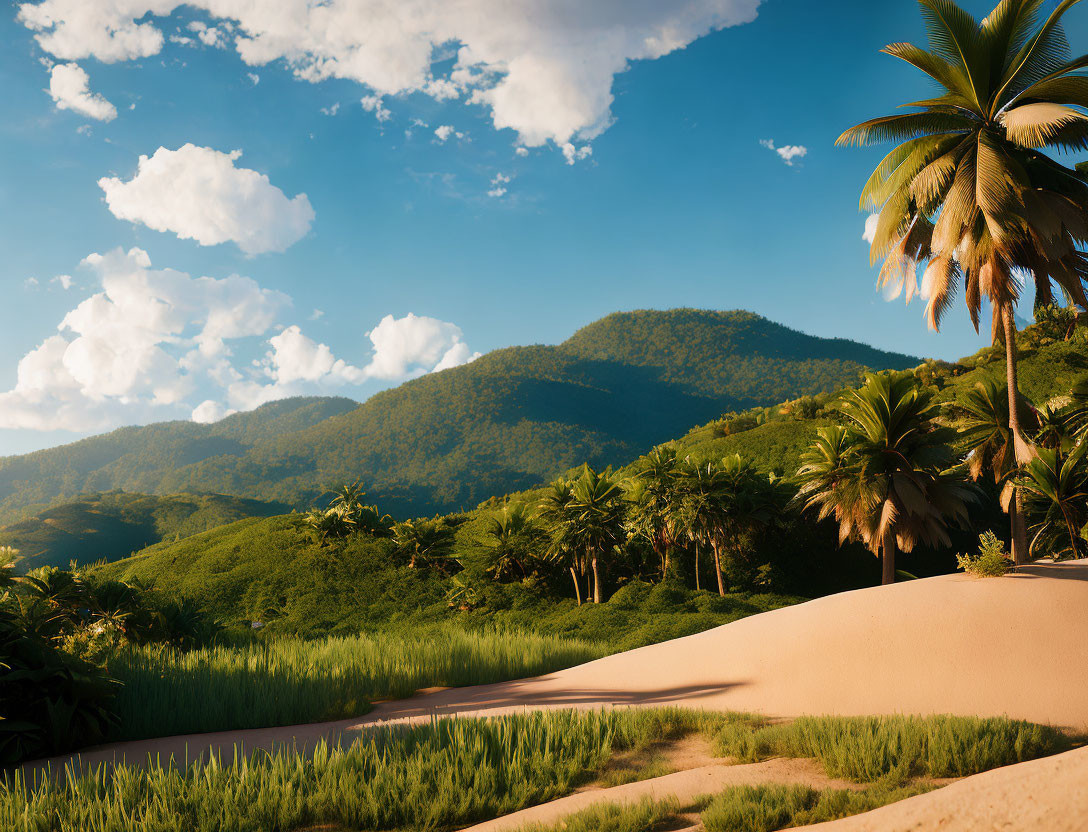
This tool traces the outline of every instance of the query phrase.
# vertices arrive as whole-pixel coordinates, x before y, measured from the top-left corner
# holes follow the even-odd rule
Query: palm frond
[[[1078,122],[1088,126],[1088,116],[1066,105],[1050,102],[1037,102],[1019,106],[1009,110],[1002,114],[1000,121],[1005,128],[1008,138],[1020,146],[1032,148],[1046,147],[1062,129]]]
[[[865,145],[893,141],[904,141],[923,136],[950,133],[965,133],[971,131],[977,122],[961,114],[933,112],[898,114],[871,119],[847,130],[836,141],[837,146]]]

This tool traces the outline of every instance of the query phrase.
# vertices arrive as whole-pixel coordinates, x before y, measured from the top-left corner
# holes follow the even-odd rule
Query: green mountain
[[[207,426],[173,423],[126,429],[56,449],[0,460],[0,521],[85,491],[121,489],[154,494],[215,491],[305,507],[336,481],[362,479],[372,497],[397,515],[426,514],[474,505],[487,497],[536,485],[585,460],[594,465],[618,464],[721,413],[834,389],[857,380],[861,369],[913,367],[919,360],[840,339],[822,339],[796,332],[752,313],[683,310],[616,313],[582,329],[561,345],[499,349],[467,365],[428,375],[379,394],[360,405],[341,399],[287,400]]]
[[[114,560],[161,541],[174,541],[248,517],[268,517],[285,511],[284,505],[216,494],[179,494],[165,497],[119,492],[84,496],[72,502],[62,504],[25,520],[0,528],[0,546],[11,546],[19,551],[18,571],[22,573],[41,566],[66,567],[73,560],[81,564],[103,559]]]

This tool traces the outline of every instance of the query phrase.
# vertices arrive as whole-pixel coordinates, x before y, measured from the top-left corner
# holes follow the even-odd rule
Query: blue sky
[[[420,91],[386,95],[368,111],[360,102],[375,92],[357,77],[381,77],[389,89],[408,82],[384,79],[400,48],[395,35],[385,39],[380,63],[317,82],[296,78],[299,61],[243,62],[231,33],[219,25],[219,46],[206,46],[195,29],[228,21],[233,0],[207,0],[142,22],[165,36],[160,50],[120,60],[71,21],[71,39],[41,46],[14,6],[0,18],[0,86],[5,92],[0,131],[0,242],[6,302],[0,312],[0,391],[24,389],[0,419],[0,453],[20,452],[120,424],[185,417],[204,401],[206,418],[280,394],[319,392],[363,398],[403,378],[510,344],[559,342],[579,327],[615,310],[685,306],[749,309],[808,333],[857,339],[883,348],[951,360],[986,343],[972,331],[960,299],[938,336],[926,331],[920,303],[885,302],[875,291],[856,195],[884,150],[836,149],[832,142],[844,128],[928,92],[920,74],[877,51],[889,41],[925,39],[915,3],[908,0],[822,4],[788,0],[694,0],[684,3],[602,1],[599,14],[631,15],[631,27],[663,24],[684,45],[611,74],[609,117],[570,137],[573,165],[564,156],[565,129],[601,112],[599,74],[582,84],[583,53],[562,51],[586,10],[560,0],[522,0],[525,9],[563,9],[544,49],[558,82],[528,74],[529,86],[499,103],[466,103],[472,84],[454,101]],[[221,343],[208,333],[215,303],[192,300],[204,283],[178,288],[195,317],[161,336],[122,329],[142,306],[84,307],[84,336],[135,340],[132,362],[148,361],[138,380],[104,376],[90,347],[74,383],[56,361],[80,331],[68,326],[55,354],[18,366],[115,273],[130,287],[161,268],[218,279],[244,275],[259,312],[242,311]],[[174,198],[168,176],[131,189],[139,158],[165,148],[170,158],[187,143],[196,147],[185,163],[256,171],[269,179],[257,190],[286,214],[272,250],[246,253],[236,241],[200,244],[209,205],[163,220],[172,230],[149,229],[147,200]],[[49,92],[51,66],[75,63],[86,73],[90,94],[109,101],[117,117],[104,121],[58,106]],[[535,36],[528,23],[476,20],[471,35],[477,53],[517,50]],[[196,345],[238,377],[234,394],[183,359]],[[434,48],[429,80],[450,77],[460,42]],[[709,32],[701,6],[746,22]],[[1088,30],[1088,6],[1066,17],[1071,39]],[[764,140],[808,151],[788,165]],[[271,364],[269,341],[287,327],[294,329]],[[54,17],[80,6],[72,0],[45,0]],[[117,204],[106,204],[102,178],[117,178]],[[601,42],[622,68],[625,46]],[[235,225],[252,224],[252,204],[245,204]],[[367,337],[388,315],[382,342]],[[106,255],[97,265],[79,265],[91,252]],[[991,5],[974,2],[967,8],[983,16]]]

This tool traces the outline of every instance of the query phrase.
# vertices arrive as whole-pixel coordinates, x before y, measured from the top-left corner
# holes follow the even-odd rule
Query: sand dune
[[[540,708],[674,705],[687,707],[760,712],[769,715],[927,713],[1010,716],[1088,732],[1088,700],[1083,687],[1088,675],[1088,560],[1074,563],[1033,566],[1009,577],[984,579],[952,575],[844,593],[754,616],[700,634],[628,652],[541,677],[472,688],[452,689],[381,705],[361,720],[165,738],[94,748],[81,755],[84,763],[120,760],[144,762],[148,754],[194,758],[212,749],[230,754],[236,741],[252,749],[290,743],[305,749],[320,740],[349,740],[375,722],[425,720],[434,715],[493,714]],[[55,767],[71,758],[50,760]]]

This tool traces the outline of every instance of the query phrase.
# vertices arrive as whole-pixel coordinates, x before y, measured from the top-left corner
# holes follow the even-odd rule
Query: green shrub
[[[977,555],[963,554],[957,555],[957,562],[960,570],[978,577],[999,577],[1005,575],[1011,567],[1011,561],[1006,553],[1004,543],[991,531],[987,531],[979,535],[979,551]]]

